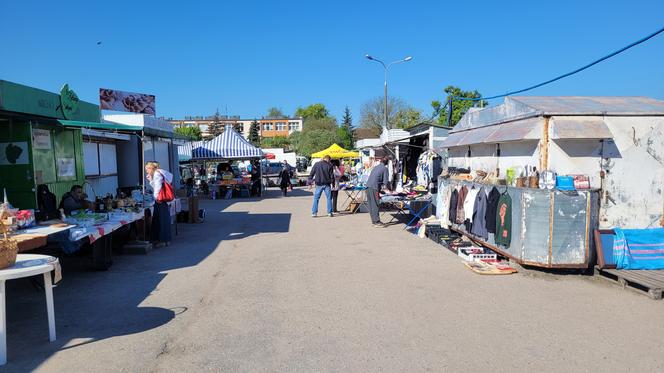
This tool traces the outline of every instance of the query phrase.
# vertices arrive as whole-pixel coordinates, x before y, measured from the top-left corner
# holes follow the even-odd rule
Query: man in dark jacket
[[[331,185],[334,180],[333,167],[331,163],[331,159],[329,155],[326,155],[323,160],[316,163],[313,167],[308,178],[316,184],[312,209],[312,217],[316,217],[318,210],[318,204],[321,194],[325,192],[327,203],[327,212],[329,217],[333,217],[332,206]]]
[[[78,185],[71,186],[70,192],[65,193],[62,198],[60,205],[60,208],[64,209],[65,215],[71,215],[72,211],[83,209],[85,208],[85,199],[83,191],[82,186]]]
[[[366,184],[367,188],[366,192],[367,196],[370,216],[374,227],[385,227],[380,221],[379,211],[380,195],[379,194],[383,186],[388,189],[392,189],[390,187],[389,171],[387,165],[389,162],[389,157],[384,157],[379,163],[379,164],[373,167]]]

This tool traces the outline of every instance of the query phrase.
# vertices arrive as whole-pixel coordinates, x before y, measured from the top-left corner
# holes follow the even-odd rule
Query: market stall
[[[229,166],[219,170],[221,175],[217,174],[217,168],[215,168],[214,178],[207,181],[210,192],[223,198],[231,198],[234,196],[244,196],[249,197],[252,193],[252,187],[255,181],[251,175],[239,175],[232,168],[229,161],[250,160],[257,160],[263,158],[264,154],[261,150],[252,145],[231,127],[227,126],[223,133],[216,137],[208,141],[198,144],[198,146],[192,149],[192,162],[203,162],[203,168],[207,169],[207,163],[226,164]],[[256,164],[257,170],[255,171],[260,172],[260,168]]]
[[[449,152],[446,175],[439,178],[438,208],[437,216],[450,224],[452,228],[519,262],[542,267],[560,267],[587,268],[595,259],[593,232],[596,227],[644,228],[658,226],[662,217],[664,199],[654,186],[664,184],[664,169],[658,159],[664,151],[664,102],[642,97],[507,97],[501,106],[467,112],[441,146]],[[475,220],[475,206],[483,206],[492,218]],[[497,229],[497,223],[508,224],[509,228]],[[504,200],[495,210],[496,197]],[[485,231],[493,226],[496,233]]]

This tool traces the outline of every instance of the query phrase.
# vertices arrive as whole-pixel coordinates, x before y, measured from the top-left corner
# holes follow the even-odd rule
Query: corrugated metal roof
[[[517,96],[513,97],[507,97],[506,100],[512,100],[521,103],[542,113],[542,115],[577,115],[664,115],[664,101],[647,97],[633,96]]]
[[[505,97],[503,104],[493,107],[477,110],[470,110],[463,116],[451,132],[455,132],[503,123],[520,119],[541,116],[569,115],[604,116],[664,116],[664,101],[647,97],[629,96],[620,97],[596,96],[517,96],[513,97]]]

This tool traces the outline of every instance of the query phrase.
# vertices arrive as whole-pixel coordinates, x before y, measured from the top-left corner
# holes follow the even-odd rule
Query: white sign
[[[28,142],[4,142],[0,144],[0,165],[20,165],[29,164]]]
[[[32,129],[32,143],[33,149],[50,150],[51,148],[51,138],[49,130],[37,129]]]
[[[58,177],[75,177],[76,175],[75,162],[75,158],[58,158],[57,163]]]

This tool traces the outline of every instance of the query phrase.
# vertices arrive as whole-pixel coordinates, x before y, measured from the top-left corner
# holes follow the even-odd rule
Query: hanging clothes
[[[458,201],[457,206],[456,219],[455,220],[457,224],[463,224],[465,220],[464,207],[464,205],[465,199],[468,193],[468,189],[466,186],[462,186],[458,194]]]
[[[469,190],[464,202],[464,214],[466,219],[472,224],[473,222],[473,218],[474,206],[476,198],[479,192],[479,188],[472,186]]]
[[[437,200],[438,204],[437,206],[444,206],[443,202],[449,202],[450,200],[453,187],[449,185],[443,189],[439,189],[438,194]],[[435,210],[440,212],[440,216],[438,216],[441,222],[441,227],[447,227],[450,225],[449,218],[449,208],[443,208]]]
[[[508,249],[511,243],[512,224],[511,220],[512,216],[512,200],[508,193],[505,192],[500,195],[497,206],[496,221],[496,231],[495,240],[496,244],[506,246]]]
[[[458,203],[458,192],[457,188],[452,188],[452,190],[449,202],[449,209],[448,207],[449,213],[449,220],[450,224],[452,224],[456,222],[457,209]]]
[[[488,239],[488,232],[486,226],[486,222],[487,196],[485,188],[481,187],[475,199],[472,223],[471,232],[473,234],[484,239]]]
[[[496,217],[498,201],[500,197],[500,193],[496,187],[493,187],[490,192],[487,198],[486,207],[485,224],[486,228],[489,233],[496,233]]]

